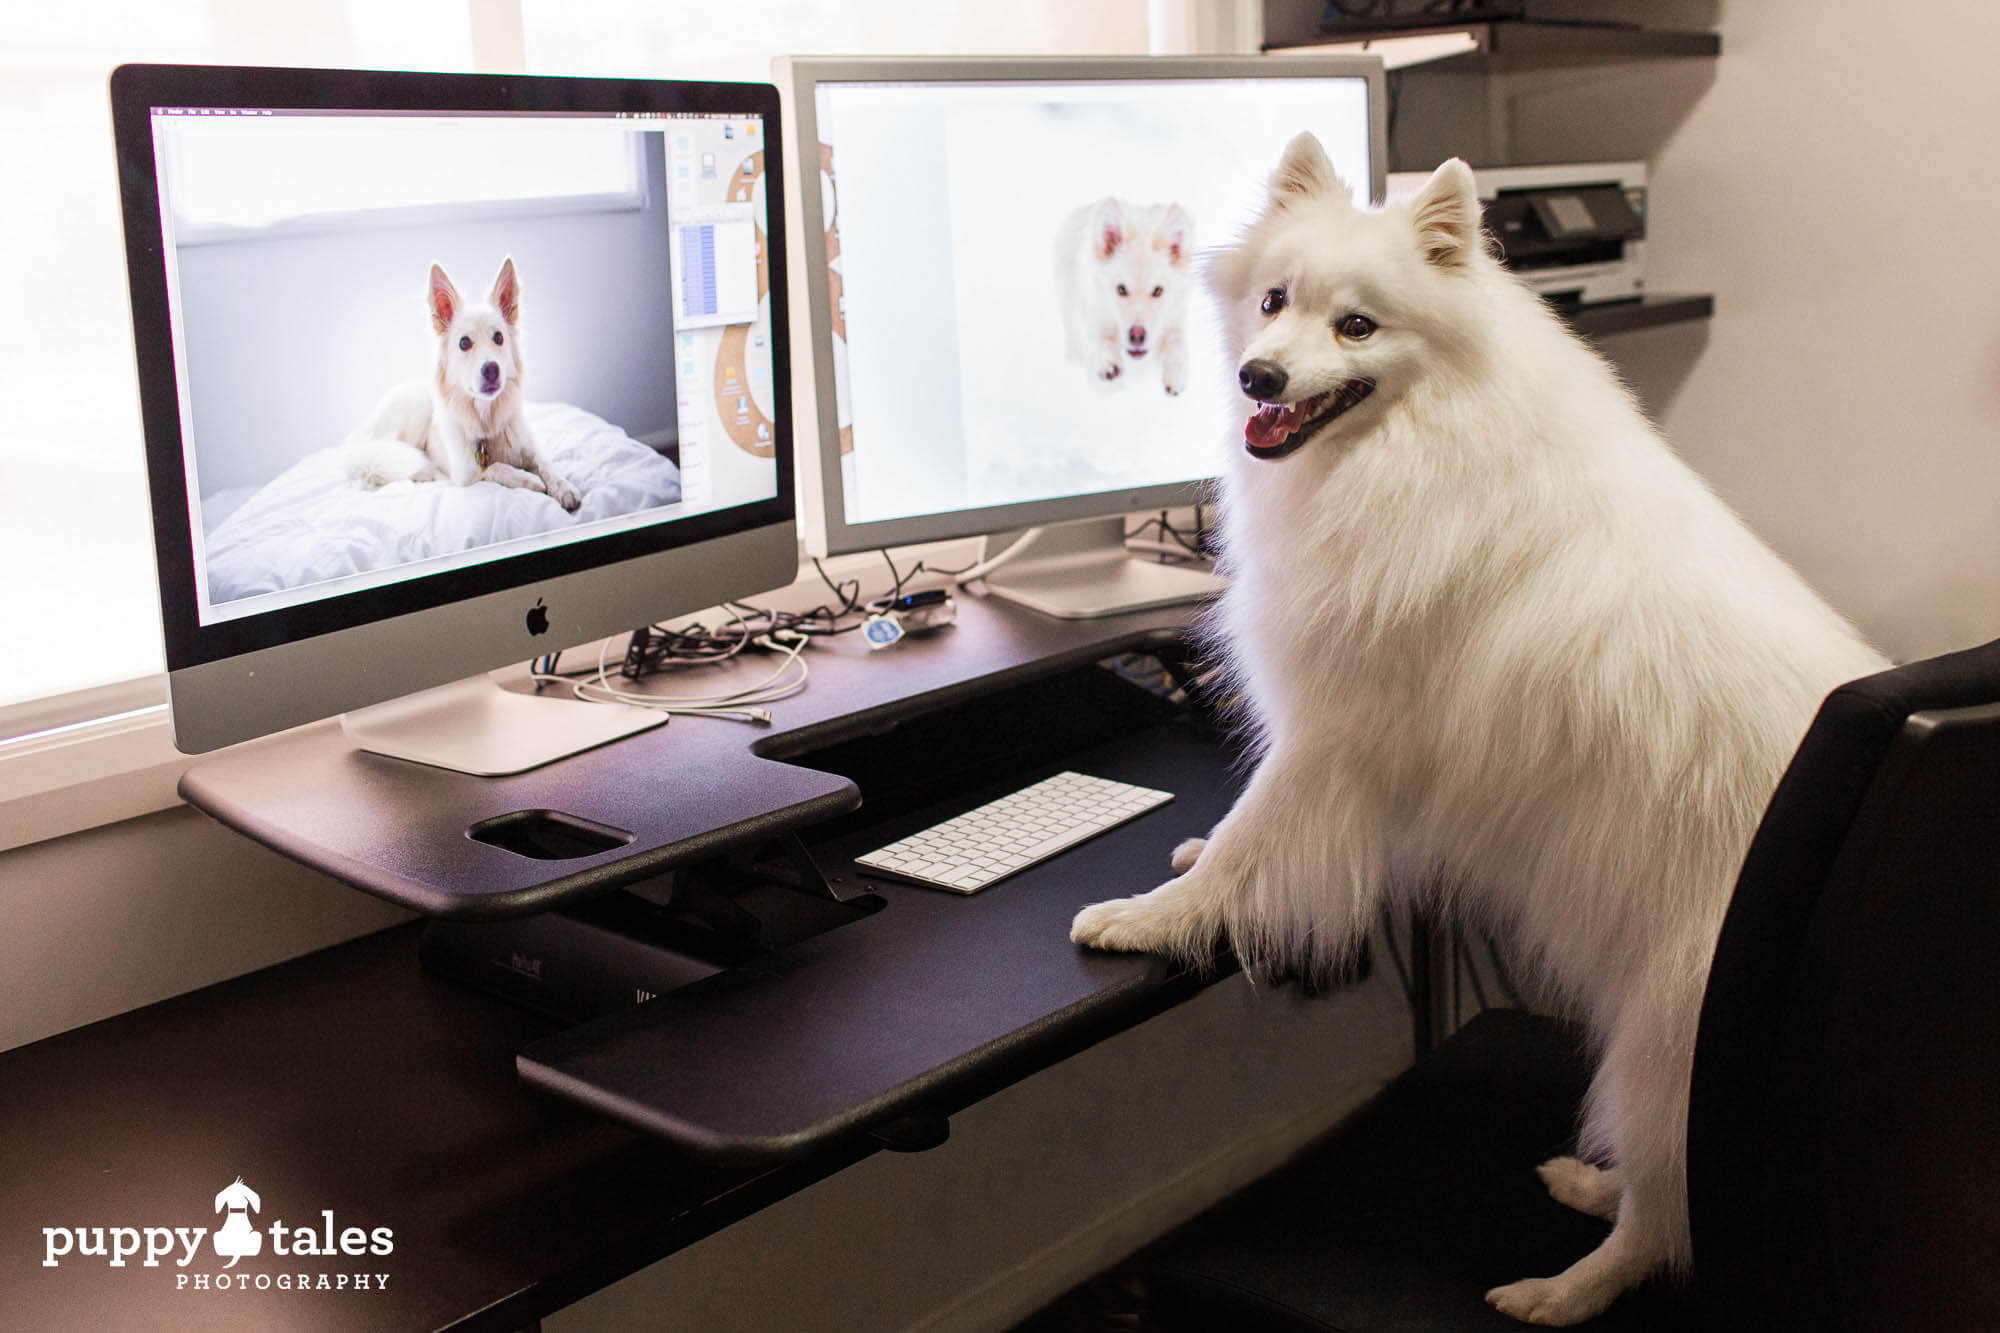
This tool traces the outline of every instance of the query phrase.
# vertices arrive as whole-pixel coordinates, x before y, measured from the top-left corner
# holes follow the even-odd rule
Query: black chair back
[[[1688,1129],[1689,1195],[1698,1293],[1714,1327],[1805,1330],[2000,1330],[2000,641],[1855,681],[1829,696],[1779,785],[1746,858],[1713,961],[1697,1044]]]

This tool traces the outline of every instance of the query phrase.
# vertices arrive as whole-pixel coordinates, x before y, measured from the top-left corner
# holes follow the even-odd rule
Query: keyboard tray
[[[1166,879],[1172,847],[1218,822],[1233,799],[1237,777],[1223,744],[1193,724],[1172,720],[959,796],[966,807],[1066,767],[1176,792],[1175,801],[969,898],[878,880],[866,882],[888,905],[875,915],[607,1018],[532,1044],[516,1060],[523,1079],[710,1158],[752,1162],[788,1159],[911,1116],[943,1116],[1181,1000],[1228,967],[1196,977],[1154,957],[1088,951],[1068,941],[1069,920],[1085,904],[1147,890]],[[812,850],[823,868],[850,891],[864,875],[851,858],[937,816],[921,808],[875,824],[857,824]]]

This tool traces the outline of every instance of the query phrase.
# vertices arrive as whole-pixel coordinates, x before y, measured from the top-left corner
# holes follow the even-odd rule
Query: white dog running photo
[[[431,379],[406,382],[389,391],[348,445],[354,477],[373,488],[397,481],[443,481],[466,487],[481,481],[545,493],[568,511],[577,511],[582,499],[573,485],[550,467],[539,451],[523,411],[522,364],[518,329],[520,286],[511,256],[502,262],[485,303],[467,303],[439,264],[430,267],[427,300],[438,355]]]
[[[1165,393],[1176,396],[1186,384],[1187,355],[1183,321],[1194,273],[1191,219],[1179,204],[1140,205],[1106,197],[1070,212],[1058,229],[1054,257],[1068,359],[1083,364],[1094,382],[1115,385],[1127,369],[1150,355],[1158,358]]]
[[[1071,928],[1078,944],[1204,960],[1226,942],[1248,969],[1330,970],[1353,953],[1376,920],[1394,861],[1400,883],[1443,885],[1442,906],[1509,940],[1590,1030],[1598,1056],[1576,1156],[1545,1163],[1540,1174],[1556,1199],[1614,1223],[1602,1245],[1556,1276],[1531,1275],[1487,1293],[1489,1304],[1522,1321],[1563,1326],[1590,1318],[1639,1281],[1689,1264],[1684,1145],[1692,1051],[1710,958],[1741,860],[1774,786],[1825,694],[1885,663],[1662,442],[1614,373],[1488,252],[1471,170],[1447,161],[1415,196],[1376,209],[1357,205],[1315,139],[1302,134],[1285,149],[1260,216],[1208,271],[1246,404],[1221,480],[1222,559],[1231,583],[1203,629],[1246,709],[1257,766],[1228,816],[1173,855],[1175,877],[1150,893],[1084,908]]]

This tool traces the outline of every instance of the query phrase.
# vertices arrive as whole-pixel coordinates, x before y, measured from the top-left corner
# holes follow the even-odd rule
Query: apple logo
[[[538,636],[547,632],[549,628],[548,614],[540,598],[526,614],[526,627],[531,636]]]

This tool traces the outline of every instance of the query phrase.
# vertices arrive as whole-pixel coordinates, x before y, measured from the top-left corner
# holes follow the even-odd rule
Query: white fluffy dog
[[[1176,877],[1148,894],[1085,908],[1071,933],[1083,945],[1203,958],[1225,938],[1247,966],[1328,967],[1352,951],[1376,919],[1389,865],[1415,863],[1448,888],[1450,906],[1510,935],[1588,1023],[1599,1053],[1577,1157],[1545,1163],[1540,1174],[1557,1200],[1616,1222],[1603,1244],[1558,1276],[1518,1281],[1487,1293],[1490,1304],[1524,1321],[1564,1325],[1589,1318],[1643,1278],[1689,1261],[1684,1142],[1692,1050],[1711,953],[1741,859],[1772,790],[1824,694],[1884,662],[1668,450],[1611,372],[1486,251],[1471,171],[1448,161],[1413,198],[1373,210],[1357,206],[1310,135],[1286,149],[1261,216],[1209,271],[1250,405],[1222,485],[1222,537],[1231,584],[1207,628],[1249,708],[1260,751],[1242,798],[1209,836],[1176,850]]]
[[[1138,205],[1108,197],[1069,213],[1057,231],[1055,259],[1068,359],[1082,363],[1094,381],[1105,386],[1117,383],[1127,367],[1157,353],[1165,392],[1175,396],[1184,387],[1187,373],[1184,315],[1194,277],[1192,222],[1179,204]]]
[[[480,481],[545,493],[570,512],[579,508],[582,499],[574,486],[548,463],[528,426],[524,406],[518,322],[520,287],[512,257],[504,259],[485,303],[467,303],[439,264],[430,266],[426,300],[438,355],[430,380],[413,380],[390,390],[347,444],[350,472],[366,486],[377,487],[401,480],[470,486]]]

